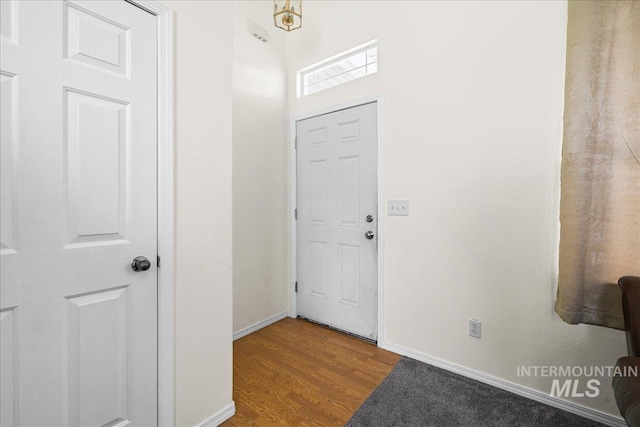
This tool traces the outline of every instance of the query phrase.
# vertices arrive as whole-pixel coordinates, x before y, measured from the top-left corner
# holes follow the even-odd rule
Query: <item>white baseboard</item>
[[[230,404],[206,420],[200,423],[197,427],[216,427],[218,426],[235,415],[236,409],[234,400]]]
[[[245,336],[265,327],[270,325],[290,315],[288,310],[270,317],[233,333],[233,339],[234,341]]]
[[[502,379],[440,359],[425,354],[397,344],[389,343],[385,343],[380,347],[385,349],[461,375],[496,387],[547,405],[558,408],[613,427],[626,427],[627,425],[623,419],[584,406],[579,404],[554,397],[534,389]]]

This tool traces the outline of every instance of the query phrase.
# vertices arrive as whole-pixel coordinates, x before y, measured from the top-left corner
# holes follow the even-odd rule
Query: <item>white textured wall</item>
[[[388,342],[548,393],[552,384],[550,378],[517,378],[517,365],[611,365],[625,352],[624,335],[618,331],[586,325],[572,326],[563,323],[553,311],[557,281],[559,195],[567,2],[435,2],[363,1],[334,3],[306,1],[303,29],[288,35],[289,113],[294,115],[380,92],[385,94],[384,126],[386,199],[409,199],[410,217],[386,217],[384,333]],[[295,99],[295,73],[298,69],[374,38],[379,39],[379,73],[302,99]],[[598,398],[576,398],[577,403],[617,415],[609,380],[604,382]],[[482,320],[482,340],[468,336],[468,318]]]
[[[228,1],[171,1],[162,3],[174,11],[175,51],[176,239],[176,426],[196,426],[230,404],[232,400],[232,298],[231,174],[232,166],[231,152],[232,54],[232,3]]]
[[[286,33],[273,27],[273,3],[268,1],[238,1],[234,3],[233,54],[233,257],[234,261],[233,280],[233,328],[234,332],[286,311],[288,307],[287,198],[286,63]],[[270,31],[270,39],[267,44],[251,36],[247,28],[249,20]]]

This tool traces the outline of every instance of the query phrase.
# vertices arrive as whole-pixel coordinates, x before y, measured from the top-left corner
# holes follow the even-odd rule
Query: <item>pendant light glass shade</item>
[[[286,31],[292,31],[301,28],[302,24],[302,0],[274,0],[274,22],[275,26]]]

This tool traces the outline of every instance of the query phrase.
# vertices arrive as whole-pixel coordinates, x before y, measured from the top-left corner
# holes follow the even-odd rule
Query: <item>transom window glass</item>
[[[377,72],[377,42],[376,40],[342,53],[306,68],[303,69],[298,72],[299,89],[298,96],[304,96],[360,78]]]

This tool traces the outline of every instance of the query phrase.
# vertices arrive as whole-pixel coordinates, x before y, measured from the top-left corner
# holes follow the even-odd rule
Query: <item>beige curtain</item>
[[[623,323],[619,290],[616,284],[619,276],[640,274],[640,1],[569,1],[562,171],[561,178],[561,224],[559,284],[555,311],[568,323],[587,323],[623,329]]]

